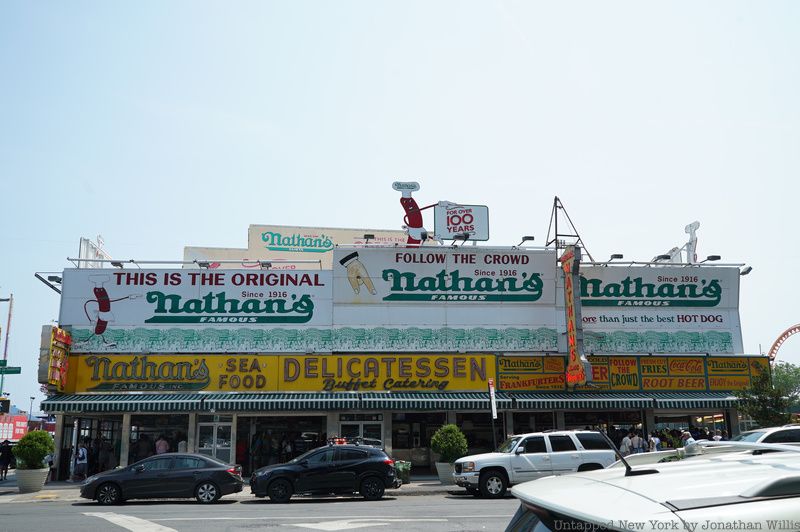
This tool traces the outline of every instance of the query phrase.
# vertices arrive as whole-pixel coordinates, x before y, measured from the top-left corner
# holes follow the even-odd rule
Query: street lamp
[[[30,396],[30,405],[28,415],[28,421],[30,422],[32,419],[32,405],[35,398],[34,396]]]

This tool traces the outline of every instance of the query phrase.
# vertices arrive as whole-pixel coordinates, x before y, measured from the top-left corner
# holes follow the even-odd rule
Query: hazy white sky
[[[30,395],[42,398],[35,383],[40,327],[57,318],[58,296],[33,278],[34,271],[60,271],[77,252],[79,238],[103,234],[109,252],[117,258],[180,260],[184,245],[245,247],[249,223],[399,228],[402,214],[392,180],[420,181],[420,205],[443,199],[490,206],[492,244],[511,245],[529,233],[544,243],[553,196],[561,197],[596,260],[618,251],[628,259],[647,260],[685,241],[684,225],[699,219],[699,253],[753,265],[753,272],[742,279],[741,312],[745,349],[750,353],[766,350],[783,329],[799,321],[797,176],[800,172],[800,11],[799,2],[571,2],[366,1],[194,2],[1,2],[0,9],[0,175],[2,179],[0,297],[15,293],[9,365],[23,365],[23,375],[5,378],[14,403],[27,410]],[[800,337],[786,342],[778,358],[800,364]],[[0,322],[4,329],[7,304],[0,304]]]

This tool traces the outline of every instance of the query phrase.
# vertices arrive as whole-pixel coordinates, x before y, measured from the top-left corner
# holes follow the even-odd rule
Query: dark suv
[[[250,480],[251,491],[257,497],[269,496],[272,501],[282,503],[288,502],[293,494],[309,493],[314,494],[346,494],[358,492],[367,500],[376,500],[382,498],[386,488],[399,487],[401,483],[395,472],[394,461],[383,451],[374,447],[359,445],[331,445],[312,450],[284,464],[272,465],[261,468],[254,472]]]

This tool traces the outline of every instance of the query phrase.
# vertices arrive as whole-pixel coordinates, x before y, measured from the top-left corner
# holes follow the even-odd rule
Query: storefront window
[[[70,472],[70,461],[73,455],[73,438],[77,427],[77,442],[85,444],[87,451],[87,474],[91,475],[114,468],[119,464],[121,441],[121,433],[122,415],[110,415],[102,417],[65,417],[64,428],[60,449],[59,471],[57,473],[57,479],[68,479]]]
[[[489,452],[493,450],[495,445],[495,441],[492,436],[492,422],[490,413],[456,413],[456,423],[466,435],[470,454],[474,454],[482,452]],[[506,432],[504,424],[504,416],[500,416],[494,421],[496,436],[496,444],[498,445],[504,441]]]
[[[703,439],[710,439],[714,436],[716,431],[720,431],[720,436],[726,439],[729,438],[728,426],[724,414],[720,413],[707,413],[655,415],[655,429],[662,441],[662,447],[680,446],[680,438],[683,431],[689,431],[696,440]]]
[[[402,449],[429,448],[432,435],[446,422],[446,414],[443,412],[439,413],[396,413],[392,414],[392,445],[393,449]]]
[[[175,452],[185,449],[188,436],[188,414],[165,414],[163,415],[132,415],[129,454],[129,463],[133,463],[153,455],[168,452]]]
[[[547,430],[555,429],[555,417],[552,411],[546,412],[517,412],[513,413],[513,430],[515,434],[519,434],[533,432],[541,432]]]
[[[235,453],[235,462],[243,467],[243,474],[247,476],[260,467],[285,462],[307,451],[325,444],[327,437],[326,430],[327,418],[323,416],[287,416],[279,417],[257,416],[247,417],[239,416],[237,423],[237,439]]]
[[[615,411],[585,412],[565,412],[564,417],[566,430],[576,430],[583,429],[604,431],[618,448],[624,437],[631,431],[645,437],[641,411],[636,411]]]

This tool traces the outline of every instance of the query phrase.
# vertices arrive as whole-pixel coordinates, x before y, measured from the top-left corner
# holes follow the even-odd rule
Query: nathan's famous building
[[[70,451],[78,440],[109,449],[118,463],[128,464],[153,452],[153,441],[163,436],[174,450],[196,451],[244,465],[245,471],[294,456],[332,436],[358,436],[382,441],[393,456],[427,468],[435,459],[429,448],[432,433],[445,422],[457,423],[467,434],[471,452],[490,448],[493,442],[489,382],[496,386],[496,436],[558,428],[643,429],[702,427],[738,432],[735,391],[748,385],[753,375],[769,369],[767,358],[743,354],[738,307],[739,268],[690,265],[641,265],[585,264],[564,270],[554,249],[472,247],[405,247],[390,241],[375,245],[340,246],[314,252],[327,258],[288,265],[252,250],[228,250],[232,261],[213,263],[213,251],[180,269],[119,268],[63,270],[59,326],[47,339],[45,378],[53,392],[42,408],[56,415],[61,477],[68,476]],[[581,349],[592,365],[586,382],[571,380],[568,363]]]

